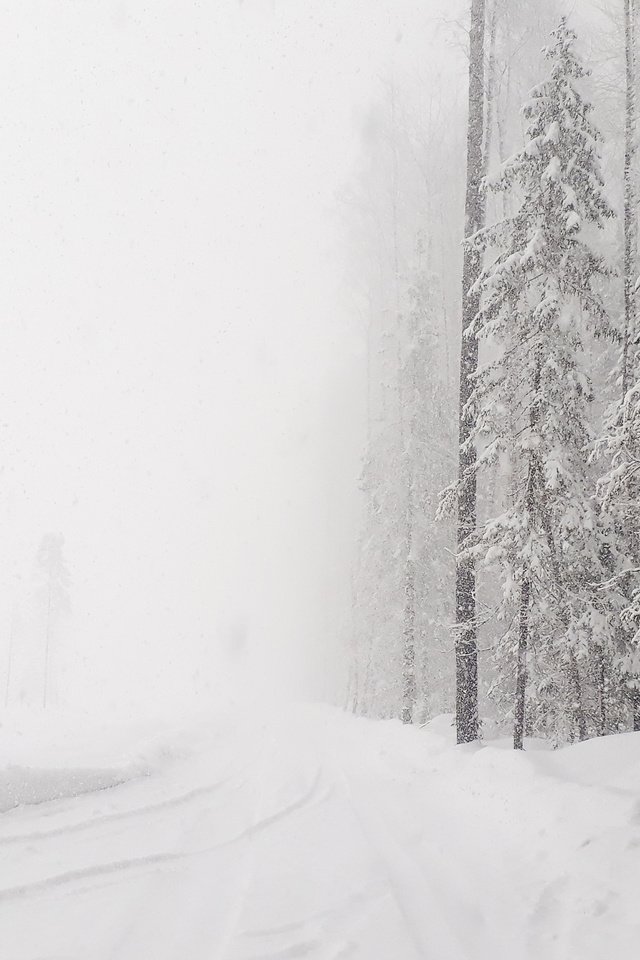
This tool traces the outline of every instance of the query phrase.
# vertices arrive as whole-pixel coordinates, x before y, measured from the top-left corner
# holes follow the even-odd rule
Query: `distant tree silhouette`
[[[40,594],[44,602],[45,618],[45,656],[43,694],[43,707],[46,708],[50,697],[51,647],[56,624],[61,616],[70,610],[69,589],[69,574],[63,557],[64,538],[62,534],[48,533],[42,539],[37,555],[37,566],[41,581]]]

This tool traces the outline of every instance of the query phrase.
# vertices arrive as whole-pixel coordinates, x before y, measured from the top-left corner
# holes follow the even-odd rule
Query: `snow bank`
[[[640,891],[640,733],[612,736],[554,750],[542,741],[528,741],[526,752],[514,752],[510,740],[500,739],[477,745],[456,746],[452,717],[439,717],[421,730],[405,730],[397,722],[378,725],[377,730],[362,720],[358,736],[377,743],[375,755],[397,782],[410,775],[405,782],[404,829],[414,840],[417,862],[434,862],[433,833],[456,863],[457,877],[451,885],[450,894],[482,917],[474,958],[510,957],[531,960],[629,960],[639,955],[640,915],[636,902]],[[459,922],[477,924],[462,908]],[[435,797],[440,812],[437,824],[433,823]]]
[[[0,727],[0,814],[19,806],[38,804],[110,789],[136,779],[150,776],[197,751],[199,742],[192,722],[186,726],[170,725],[167,721],[114,719],[110,722],[84,713],[40,712],[13,710],[4,715]]]
[[[42,769],[13,766],[0,771],[0,814],[19,806],[29,804],[37,804],[109,789],[122,784],[134,778],[146,775],[150,772],[147,768],[133,765],[110,769]]]

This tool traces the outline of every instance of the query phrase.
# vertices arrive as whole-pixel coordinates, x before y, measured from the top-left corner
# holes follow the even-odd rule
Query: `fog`
[[[9,701],[38,702],[42,680],[42,629],[32,612],[35,556],[43,534],[61,532],[70,576],[70,614],[55,630],[53,668],[58,702],[105,706],[204,702],[230,683],[251,677],[265,694],[340,698],[344,684],[341,647],[357,521],[364,410],[364,338],[345,276],[348,263],[341,195],[361,157],[363,119],[381,84],[399,70],[437,71],[437,59],[424,68],[424,50],[436,50],[442,27],[437,3],[427,19],[421,2],[304,3],[288,1],[185,3],[10,2],[0,45],[3,98],[1,203],[2,401],[0,448],[2,459],[2,670],[13,646]]]

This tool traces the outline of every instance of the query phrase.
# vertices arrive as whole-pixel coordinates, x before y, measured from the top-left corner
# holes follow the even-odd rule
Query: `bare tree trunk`
[[[525,700],[527,671],[526,662],[528,642],[529,626],[530,585],[529,579],[525,578],[521,587],[519,613],[519,624],[518,647],[517,670],[515,700],[514,749],[519,750],[523,749],[525,721]]]
[[[477,497],[476,466],[476,452],[470,441],[473,428],[473,415],[467,406],[473,390],[473,379],[478,363],[478,345],[476,340],[468,335],[469,328],[479,310],[480,298],[472,289],[481,272],[481,254],[470,245],[465,244],[462,285],[462,334],[460,364],[459,453],[459,477],[460,483],[457,532],[458,559],[456,577],[456,722],[458,743],[475,741],[479,736],[476,610],[476,574],[474,561],[459,556],[476,528]],[[469,62],[469,98],[467,144],[467,177],[465,215],[465,237],[469,237],[483,227],[485,215],[484,195],[480,183],[483,168],[485,0],[471,0],[471,16]]]
[[[637,242],[635,174],[636,136],[636,90],[637,76],[635,46],[635,22],[636,0],[624,0],[626,91],[625,114],[624,206],[624,330],[622,368],[622,394],[623,400],[632,382],[632,359],[629,354],[631,345],[635,343],[637,335],[637,327],[634,289],[637,269]],[[630,691],[630,702],[633,720],[633,731],[640,732],[640,689],[634,686]],[[636,530],[633,540],[634,553],[638,556],[638,533]],[[640,683],[640,677],[634,677],[635,682]]]
[[[489,17],[489,51],[486,72],[486,112],[484,132],[482,174],[485,178],[489,172],[493,142],[494,122],[496,115],[496,51],[497,15],[497,1],[493,1]]]
[[[413,445],[405,442],[405,435],[412,436],[413,426],[411,422],[405,425],[403,405],[404,393],[402,379],[404,373],[399,340],[398,361],[398,387],[400,406],[400,428],[402,445],[405,451],[406,462],[404,479],[406,490],[405,529],[405,566],[402,663],[402,697],[401,718],[403,723],[412,724],[417,696],[415,623],[416,617],[416,602],[415,575],[413,555],[414,523],[413,488],[413,465],[410,461],[413,451]]]
[[[402,721],[406,724],[414,722],[417,697],[416,659],[416,577],[414,557],[414,529],[415,517],[414,494],[414,480],[415,472],[412,458],[415,452],[414,440],[416,425],[413,413],[407,425],[407,429],[410,441],[408,448],[409,452],[406,473],[406,541],[405,598],[403,634],[403,686]],[[410,386],[412,393],[417,389],[416,372],[412,363]],[[417,333],[413,329],[412,336]]]
[[[625,120],[624,200],[624,309],[625,313],[622,376],[622,392],[624,398],[630,386],[630,364],[629,349],[635,338],[636,328],[634,293],[637,251],[637,242],[634,163],[636,150],[635,140],[636,114],[636,69],[634,23],[634,0],[624,0],[626,85]]]
[[[401,719],[403,723],[408,724],[413,723],[417,694],[415,655],[416,651],[415,636],[415,577],[411,552],[407,559],[405,586],[405,600],[403,650],[403,695]],[[409,527],[409,539],[408,546],[410,552],[412,547],[412,536],[411,527]]]
[[[578,733],[578,737],[580,741],[586,740],[588,735],[582,692],[582,688],[578,664],[573,652],[569,652],[568,675],[572,697],[571,708],[574,720]]]
[[[634,732],[640,732],[640,688],[635,687],[630,690],[630,695],[633,717],[633,728]]]

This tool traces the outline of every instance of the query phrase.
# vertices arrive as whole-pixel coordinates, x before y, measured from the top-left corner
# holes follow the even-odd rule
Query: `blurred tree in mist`
[[[64,536],[58,533],[48,533],[43,537],[37,552],[36,561],[37,573],[39,581],[38,590],[38,599],[42,613],[44,630],[44,665],[42,705],[46,708],[50,702],[52,694],[52,656],[57,628],[62,617],[70,612],[70,600],[69,593],[70,579],[64,558]]]

